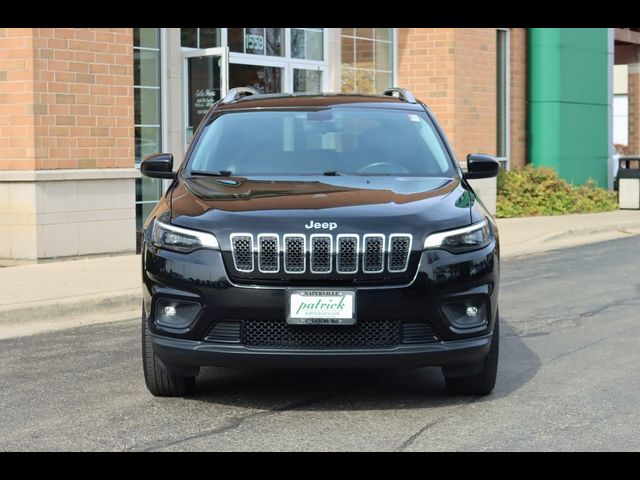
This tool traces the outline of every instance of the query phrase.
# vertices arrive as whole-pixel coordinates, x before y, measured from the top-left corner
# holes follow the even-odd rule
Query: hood
[[[462,186],[459,179],[443,178],[372,176],[300,176],[283,178],[253,177],[180,177],[172,193],[171,205],[172,223],[176,225],[215,233],[224,249],[228,248],[229,235],[234,232],[253,233],[330,233],[334,235],[342,233],[411,233],[417,241],[432,232],[470,224],[470,195]]]

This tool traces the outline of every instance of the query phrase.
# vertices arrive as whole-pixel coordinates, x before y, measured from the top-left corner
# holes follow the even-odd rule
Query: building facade
[[[178,166],[195,128],[208,108],[230,88],[249,85],[263,92],[345,92],[378,93],[391,86],[405,87],[430,106],[444,127],[460,161],[470,152],[496,154],[506,169],[522,167],[529,161],[538,165],[550,165],[579,183],[590,176],[603,183],[611,140],[610,50],[613,29],[423,28],[136,28],[132,29],[0,28],[0,259],[22,261],[136,250],[136,233],[166,186],[162,181],[139,177],[139,163],[144,156],[160,151],[172,153]],[[581,103],[598,103],[587,126],[574,120],[589,108],[568,113],[563,109],[566,101],[577,98]],[[496,181],[477,184],[482,198],[493,208]],[[572,153],[571,148],[583,134],[589,136],[589,148]],[[564,63],[583,68],[568,80]],[[589,45],[591,55],[587,61],[580,46]],[[556,53],[575,47],[565,58]]]

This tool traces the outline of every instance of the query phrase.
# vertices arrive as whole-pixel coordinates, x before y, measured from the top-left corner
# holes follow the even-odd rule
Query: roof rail
[[[388,96],[399,98],[404,101],[410,103],[418,103],[412,93],[408,90],[403,88],[399,88],[393,87],[395,88],[388,88],[383,91],[383,95]]]
[[[229,90],[223,99],[221,103],[229,103],[240,99],[246,96],[254,95],[258,95],[260,93],[253,88],[249,87],[237,87]]]

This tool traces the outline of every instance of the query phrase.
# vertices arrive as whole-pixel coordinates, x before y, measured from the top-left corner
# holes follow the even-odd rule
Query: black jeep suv
[[[173,172],[173,156],[156,154],[143,160],[140,171],[149,177],[174,179],[145,223],[142,250],[143,293],[142,338],[144,373],[148,389],[158,397],[190,394],[201,366],[361,367],[442,366],[447,386],[455,393],[485,395],[494,389],[498,360],[498,320],[499,242],[495,223],[466,180],[496,176],[499,163],[491,156],[473,153],[467,157],[467,172],[463,173],[441,128],[428,108],[404,89],[389,89],[381,95],[262,95],[248,88],[238,88],[213,105],[203,119],[177,172]]]

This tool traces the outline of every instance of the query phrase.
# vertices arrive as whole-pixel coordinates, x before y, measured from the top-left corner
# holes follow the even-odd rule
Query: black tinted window
[[[273,175],[320,174],[327,171],[338,171],[343,174],[375,175],[380,174],[393,175],[452,176],[451,163],[438,135],[426,114],[403,110],[381,110],[366,108],[335,108],[312,111],[264,111],[238,112],[222,114],[206,127],[198,141],[190,163],[190,170],[215,172],[225,170],[237,175]]]

